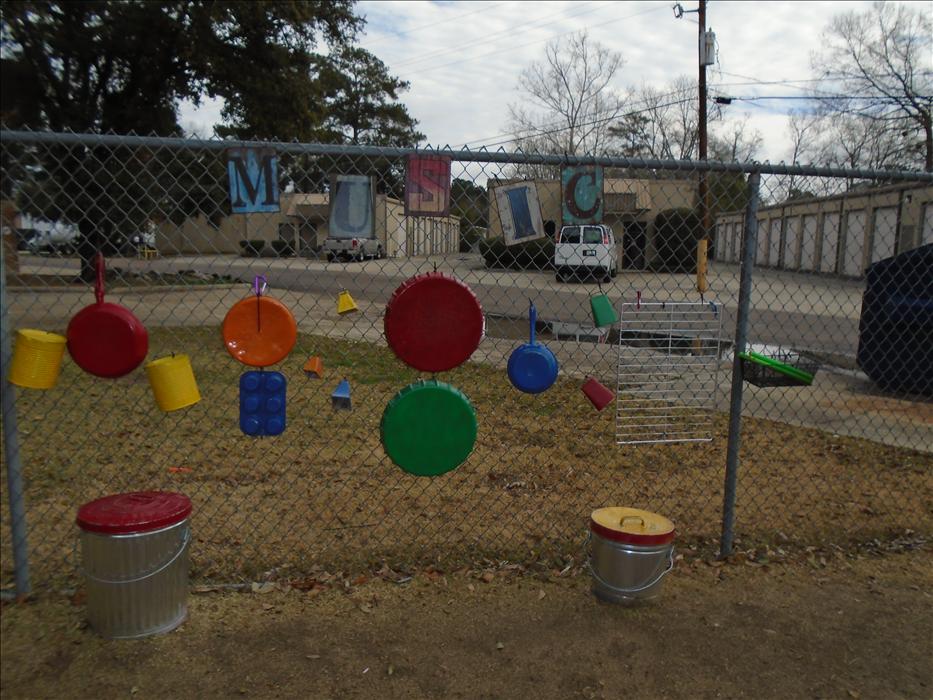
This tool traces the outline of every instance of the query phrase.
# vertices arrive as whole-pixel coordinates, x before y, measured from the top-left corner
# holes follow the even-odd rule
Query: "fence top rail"
[[[0,143],[60,144],[65,145],[216,150],[220,151],[232,148],[272,148],[281,153],[327,156],[351,156],[377,158],[399,158],[411,155],[445,155],[456,161],[564,166],[569,165],[597,165],[616,168],[748,173],[757,172],[761,174],[836,177],[873,180],[933,182],[933,172],[841,168],[794,164],[784,164],[652,159],[605,156],[579,156],[479,150],[454,150],[450,148],[407,148],[271,141],[253,141],[105,134],[16,130],[2,129],[0,133]]]

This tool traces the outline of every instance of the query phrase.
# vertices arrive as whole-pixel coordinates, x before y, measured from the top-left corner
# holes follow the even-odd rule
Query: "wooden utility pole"
[[[698,52],[699,78],[698,77],[699,95],[698,131],[699,161],[706,161],[708,157],[707,150],[707,97],[706,74],[706,0],[699,0],[698,17],[699,23],[697,48]],[[710,227],[710,213],[707,171],[703,170],[699,175],[698,200],[702,225],[702,231],[697,249],[697,289],[702,295],[707,289],[706,276],[707,262],[706,257]]]

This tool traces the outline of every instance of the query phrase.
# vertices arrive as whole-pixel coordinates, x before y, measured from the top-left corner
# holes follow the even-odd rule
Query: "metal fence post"
[[[757,215],[759,200],[760,172],[752,171],[748,179],[748,191],[749,195],[745,216],[741,270],[735,338],[733,349],[733,365],[726,469],[724,489],[723,514],[720,550],[720,557],[727,557],[732,553],[739,449],[741,434],[741,419],[743,384],[742,361],[738,354],[746,349],[753,269],[757,247]]]
[[[8,297],[6,287],[6,266],[5,245],[0,245],[0,373],[2,377],[2,405],[4,452],[6,463],[11,535],[14,561],[16,594],[21,597],[28,595],[31,591],[28,560],[25,507],[14,386],[8,381],[8,374],[12,358],[12,346],[8,310]]]

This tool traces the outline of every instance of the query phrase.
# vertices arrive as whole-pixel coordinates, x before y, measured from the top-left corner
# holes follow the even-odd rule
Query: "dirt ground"
[[[725,563],[688,558],[679,561],[657,602],[633,609],[599,603],[590,595],[587,575],[499,571],[495,573],[423,571],[401,584],[380,577],[341,587],[247,593],[204,591],[190,596],[190,619],[172,634],[138,641],[105,642],[84,626],[81,599],[52,595],[33,602],[5,605],[0,616],[3,646],[1,691],[4,698],[198,697],[317,698],[720,698],[929,698],[933,692],[933,552],[923,551],[864,558],[849,554],[759,565],[742,556]]]

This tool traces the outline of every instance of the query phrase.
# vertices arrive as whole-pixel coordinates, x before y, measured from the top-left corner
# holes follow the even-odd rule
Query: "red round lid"
[[[387,304],[384,322],[385,334],[389,345],[401,361],[420,371],[437,372],[449,370],[465,362],[475,351],[482,339],[484,331],[484,318],[480,303],[470,288],[462,282],[439,272],[430,272],[411,278],[398,287]]]
[[[95,500],[84,505],[79,509],[76,522],[81,529],[86,531],[110,534],[126,534],[153,531],[179,523],[190,515],[192,508],[191,500],[183,494],[170,492],[148,491],[112,495]]]

